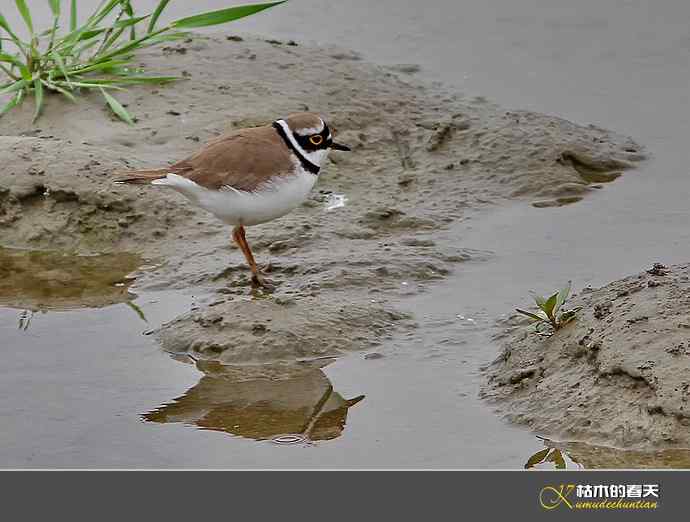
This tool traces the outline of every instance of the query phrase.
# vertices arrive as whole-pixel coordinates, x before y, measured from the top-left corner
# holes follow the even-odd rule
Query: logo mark
[[[547,510],[551,510],[556,508],[563,504],[567,506],[569,509],[573,509],[573,506],[567,498],[571,495],[575,488],[575,484],[561,484],[558,488],[553,486],[545,486],[540,492],[539,497],[539,501],[542,507]]]

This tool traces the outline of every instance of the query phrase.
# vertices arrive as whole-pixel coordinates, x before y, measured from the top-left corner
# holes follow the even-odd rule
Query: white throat
[[[293,132],[284,120],[281,119],[276,121],[280,125],[291,144],[303,157],[318,167],[321,167],[328,155],[330,149],[321,149],[313,151],[305,151],[300,145],[294,137]]]

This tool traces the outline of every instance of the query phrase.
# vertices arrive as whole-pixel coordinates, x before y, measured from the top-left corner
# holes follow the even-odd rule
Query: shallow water
[[[141,265],[141,261],[136,255],[125,253],[84,256],[76,256],[61,252],[21,250],[0,247],[0,306],[26,309],[34,312],[78,308],[96,308],[122,302],[130,302],[134,296],[128,291],[132,278],[128,275]]]
[[[644,1],[587,0],[575,3],[562,0],[437,0],[438,9],[419,10],[417,2],[395,0],[338,2],[294,1],[236,25],[237,31],[258,32],[282,39],[315,40],[358,50],[369,60],[387,64],[420,63],[420,78],[445,81],[468,94],[484,95],[508,107],[549,113],[630,134],[653,154],[652,160],[574,205],[539,210],[520,203],[448,231],[465,247],[494,252],[486,262],[463,264],[453,276],[425,295],[408,298],[401,306],[416,311],[420,328],[409,337],[402,335],[379,350],[383,358],[345,357],[316,372],[287,406],[276,399],[290,392],[231,382],[165,355],[144,332],[192,307],[194,296],[168,292],[140,294],[133,302],[143,311],[148,323],[123,302],[96,309],[36,312],[27,330],[18,329],[20,309],[0,308],[0,339],[7,352],[0,370],[0,466],[123,467],[184,466],[255,467],[522,467],[534,453],[544,449],[543,440],[499,420],[477,397],[480,367],[497,355],[486,334],[496,317],[526,303],[527,290],[547,291],[572,278],[576,289],[620,278],[656,262],[672,263],[690,260],[687,139],[690,129],[690,71],[688,67],[690,4],[681,0]],[[687,466],[689,452],[624,453],[610,449],[567,445],[561,449],[585,467]],[[303,433],[330,382],[340,401],[365,395],[365,400],[336,414],[325,431],[334,436],[308,444],[273,444],[272,437]],[[247,401],[241,405],[220,400],[200,417],[197,392],[224,394],[228,388]],[[255,432],[265,414],[276,425],[264,434]],[[171,4],[181,15],[190,13],[191,5]],[[223,0],[196,2],[213,8],[227,5]],[[151,417],[166,411],[166,423]]]

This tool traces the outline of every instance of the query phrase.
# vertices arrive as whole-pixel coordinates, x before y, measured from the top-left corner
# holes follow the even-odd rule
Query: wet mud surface
[[[581,440],[622,448],[644,450],[690,446],[688,403],[690,392],[690,348],[688,341],[689,294],[690,278],[687,265],[668,267],[656,264],[643,273],[620,280],[598,289],[586,288],[571,304],[583,308],[575,320],[550,336],[538,336],[532,327],[523,324],[514,326],[503,334],[503,352],[488,370],[489,383],[484,390],[485,396],[493,400],[510,420],[527,425],[539,433],[561,440]]]

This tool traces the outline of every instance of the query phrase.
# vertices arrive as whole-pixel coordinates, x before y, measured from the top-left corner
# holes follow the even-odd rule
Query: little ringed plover
[[[305,112],[294,114],[265,126],[241,129],[223,134],[212,140],[191,156],[168,167],[122,172],[116,183],[147,184],[171,188],[186,197],[193,204],[209,212],[226,224],[233,226],[232,237],[242,251],[251,270],[253,285],[266,285],[260,274],[245,235],[244,227],[264,223],[285,215],[305,201],[317,178],[330,150],[349,151],[349,147],[334,142],[329,127],[318,114]]]

